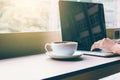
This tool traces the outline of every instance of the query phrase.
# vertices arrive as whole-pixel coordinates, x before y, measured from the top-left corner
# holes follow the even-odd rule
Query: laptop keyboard
[[[78,50],[81,52],[86,55],[88,55],[99,56],[103,57],[102,56],[104,57],[117,55],[115,53],[109,52],[97,51],[99,52],[95,51],[82,51]]]

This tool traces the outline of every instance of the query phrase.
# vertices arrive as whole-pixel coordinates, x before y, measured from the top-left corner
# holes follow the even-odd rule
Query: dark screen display
[[[106,37],[105,21],[104,16],[104,11],[103,4],[97,3],[78,2],[68,1],[59,1],[59,5],[60,19],[61,24],[62,38],[63,41],[74,41],[78,42],[78,50],[87,50],[89,51],[91,46],[94,42]]]

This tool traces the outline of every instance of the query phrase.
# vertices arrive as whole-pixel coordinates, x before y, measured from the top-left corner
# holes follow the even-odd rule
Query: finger
[[[98,43],[94,43],[91,47],[91,51],[97,48],[99,48],[99,44]]]
[[[106,38],[103,38],[103,39],[93,43],[93,45],[91,47],[91,51],[97,48],[100,48],[100,50],[102,46],[104,41]]]

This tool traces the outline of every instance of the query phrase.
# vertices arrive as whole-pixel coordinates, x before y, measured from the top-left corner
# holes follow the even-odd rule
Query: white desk
[[[119,61],[120,63],[120,57],[104,58],[100,57],[88,56],[84,55],[80,57],[82,58],[72,61],[64,61],[54,60],[47,56],[48,55],[42,54],[38,54],[40,55],[35,55],[27,56],[23,57],[15,58],[0,60],[0,80],[32,80],[49,79],[62,79],[71,80],[73,79],[78,80],[76,79],[81,78],[81,80],[85,80],[88,79],[84,77],[84,75],[88,75],[85,73],[92,74],[86,77],[90,78],[89,79],[92,78],[94,78],[94,80],[98,78],[104,77],[115,73],[120,72],[120,66]],[[101,69],[107,73],[105,73],[100,74],[103,76],[98,75],[99,76],[98,77],[94,77],[98,74],[92,72],[97,70],[102,71]],[[108,71],[105,71],[106,70]],[[110,70],[112,71],[109,71]]]

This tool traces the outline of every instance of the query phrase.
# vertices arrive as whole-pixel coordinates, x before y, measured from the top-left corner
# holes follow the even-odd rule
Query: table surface
[[[23,57],[13,58],[0,60],[0,80],[38,80],[52,77],[61,75],[73,72],[78,71],[85,69],[87,69],[93,67],[102,65],[113,62],[118,61],[120,60],[120,59],[119,55],[118,57],[112,57],[108,58],[100,57],[91,56],[83,55],[78,59],[74,60],[57,60],[51,59],[48,55],[42,54],[37,55],[25,56]]]

